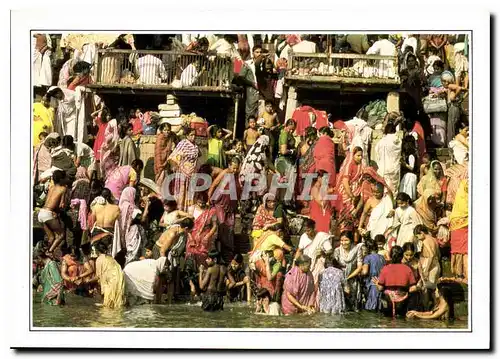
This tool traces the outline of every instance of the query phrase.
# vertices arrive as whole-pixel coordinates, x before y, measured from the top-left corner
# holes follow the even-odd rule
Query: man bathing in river
[[[59,212],[65,208],[65,196],[67,192],[66,175],[64,171],[57,170],[53,173],[52,178],[53,185],[50,186],[48,192],[44,207],[39,211],[38,220],[42,223],[50,245],[48,252],[48,254],[52,254],[56,248],[57,248],[62,244],[64,236],[64,226],[59,217]]]
[[[91,233],[92,238],[91,243],[93,244],[98,241],[104,240],[108,246],[112,241],[115,231],[115,224],[120,215],[120,210],[118,205],[115,205],[111,192],[108,188],[104,188],[99,197],[95,198],[91,205],[92,217],[94,224]]]
[[[178,241],[187,235],[187,231],[192,230],[194,223],[192,219],[188,217],[184,219],[178,224],[170,226],[160,237],[157,241],[153,249],[153,258],[157,259],[160,257],[166,256],[168,251],[176,245]]]
[[[200,265],[199,272],[199,286],[203,293],[201,297],[202,301],[202,310],[211,312],[223,310],[224,300],[225,279],[227,272],[223,266],[218,263],[219,252],[215,251],[210,251],[206,260],[208,268],[207,270],[203,265]]]

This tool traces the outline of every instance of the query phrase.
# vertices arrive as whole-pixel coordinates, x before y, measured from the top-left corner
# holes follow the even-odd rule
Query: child
[[[224,147],[224,141],[228,139],[232,136],[232,132],[226,129],[221,128],[216,125],[211,125],[208,129],[210,139],[208,141],[208,150],[207,163],[215,167],[222,168],[222,169],[226,168],[226,161]]]
[[[138,153],[136,145],[132,139],[133,131],[133,124],[127,123],[120,127],[120,138],[121,138],[119,146],[120,147],[119,166],[130,166],[134,160],[138,159],[137,153]]]
[[[155,243],[150,241],[150,242],[147,243],[144,250],[144,256],[142,256],[141,255],[140,260],[149,259],[153,259],[153,253],[152,251],[155,244]]]
[[[225,152],[226,156],[228,156],[228,160],[231,161],[233,157],[238,157],[241,163],[245,157],[244,145],[242,141],[240,140],[233,140],[231,144],[231,150]]]
[[[250,280],[244,269],[243,260],[243,256],[240,254],[236,254],[228,267],[227,272],[227,278],[226,282],[228,290],[228,297],[230,301],[240,300],[244,300],[246,297],[247,303],[251,303],[251,295]]]
[[[267,128],[268,130],[273,131],[275,128],[277,113],[274,111],[272,102],[270,101],[266,101],[265,103],[265,107],[263,112],[259,114],[259,118],[262,118],[264,123],[263,127]]]
[[[171,225],[176,224],[180,222],[184,219],[188,217],[192,218],[192,216],[185,212],[178,210],[176,201],[170,200],[164,200],[163,205],[164,203],[164,212],[162,217],[161,217],[159,225],[167,230]]]
[[[389,251],[387,250],[386,245],[386,238],[381,234],[375,236],[374,240],[377,245],[378,250],[377,253],[383,257],[386,261],[390,261]]]
[[[420,179],[424,177],[427,173],[430,167],[430,156],[428,153],[424,153],[423,157],[422,158],[422,163],[420,167]]]
[[[366,298],[365,309],[371,311],[375,311],[379,309],[379,306],[381,294],[377,289],[371,279],[375,277],[378,278],[380,274],[381,268],[385,265],[386,261],[384,257],[378,253],[379,249],[379,244],[375,241],[370,240],[365,243],[369,253],[365,258],[364,256],[362,271],[362,275],[366,277],[365,282]],[[380,235],[375,236],[379,237]]]
[[[260,135],[259,131],[257,129],[257,123],[255,118],[250,118],[249,121],[249,127],[245,130],[243,135],[244,147],[246,152],[254,145]]]

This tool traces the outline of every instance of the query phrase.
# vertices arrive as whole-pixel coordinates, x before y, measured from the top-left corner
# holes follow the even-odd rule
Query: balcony
[[[128,50],[109,50],[105,49],[98,51],[96,63],[93,74],[94,82],[89,87],[94,88],[116,90],[173,90],[197,92],[232,93],[231,84],[233,76],[233,62],[229,57],[217,56],[209,56],[198,54],[168,51]]]
[[[399,87],[400,83],[398,72],[398,61],[397,56],[366,55],[337,53],[332,54],[318,53],[293,53],[289,62],[287,72],[285,78],[288,83],[293,82],[299,86],[303,86],[308,84],[314,87],[350,86],[382,86]]]

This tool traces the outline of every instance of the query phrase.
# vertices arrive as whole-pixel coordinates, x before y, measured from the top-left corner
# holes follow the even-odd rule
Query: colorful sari
[[[163,183],[165,176],[165,172],[167,165],[168,159],[173,150],[175,146],[174,138],[172,135],[167,137],[162,131],[156,138],[154,159],[154,163],[155,181],[157,185],[161,187]]]
[[[255,215],[253,222],[252,229],[253,227],[252,233],[252,237],[255,239],[259,238],[262,234],[264,230],[262,230],[265,226],[270,225],[277,223],[277,218],[274,217],[274,210],[267,210],[267,200],[275,200],[275,195],[269,193],[263,196],[263,204],[259,206]]]
[[[450,179],[447,188],[447,194],[446,203],[451,204],[455,203],[455,198],[461,182],[464,180],[468,180],[468,164],[467,162],[463,164],[457,164],[450,167],[445,171],[445,176]]]
[[[81,265],[71,257],[72,256],[68,254],[61,258],[66,263],[68,276],[72,279],[76,278],[80,273],[81,271]],[[74,283],[64,280],[64,285],[67,289],[72,290],[76,289],[77,285]]]
[[[104,141],[102,144],[100,151],[100,156],[101,174],[103,178],[107,180],[111,173],[118,167],[119,157],[119,142],[118,125],[116,119],[114,119],[107,123],[106,129],[104,135]]]
[[[288,293],[294,297],[301,305],[310,306],[316,306],[316,293],[313,276],[311,272],[304,273],[298,266],[294,266],[286,275],[284,283],[284,289],[281,301],[282,310],[285,315],[295,314],[299,313],[299,309],[289,301],[287,293]]]
[[[468,180],[462,180],[458,189],[454,203],[452,212],[450,216],[450,224],[451,238],[450,242],[451,246],[452,265],[452,273],[457,276],[464,276],[466,280],[468,277],[467,269],[468,251],[468,224],[469,220],[468,213]]]
[[[122,308],[125,304],[125,284],[124,275],[120,266],[113,258],[107,255],[101,254],[96,261],[96,274],[101,288],[101,292],[104,298],[103,305],[105,308],[116,309]]]
[[[49,260],[43,269],[40,274],[40,281],[42,285],[43,289],[42,296],[42,303],[46,304],[55,305],[60,305],[64,303],[64,293],[63,280],[61,276],[58,268],[56,262]]]
[[[207,237],[212,228],[213,221],[216,220],[216,211],[214,207],[203,211],[201,215],[195,220],[193,230],[192,228],[191,234],[188,238],[186,248],[186,253],[185,257],[187,261],[191,257],[196,263],[196,269],[200,265],[205,263],[208,256],[208,253],[214,245],[214,241],[216,237],[216,233],[210,237]]]
[[[100,116],[97,116],[95,122],[96,126],[98,127],[98,131],[94,142],[93,149],[96,162],[101,160],[101,149],[103,144],[105,140],[105,134],[108,123],[102,121]]]
[[[301,177],[305,174],[316,173],[316,166],[314,152],[315,154],[315,147],[318,142],[314,142],[314,143],[310,145],[308,149],[304,155],[299,154],[297,170],[298,171],[297,182],[297,193],[300,194],[302,193],[305,179]]]
[[[117,201],[121,198],[122,192],[130,183],[131,172],[134,170],[129,166],[124,166],[118,167],[117,165],[110,173],[109,171],[106,179],[105,186],[107,188],[111,191],[116,201]]]
[[[189,204],[188,191],[191,177],[194,173],[196,169],[196,165],[199,154],[199,150],[196,144],[193,143],[188,140],[183,140],[178,144],[170,155],[168,159],[177,165],[177,170],[174,185],[174,195],[178,205],[178,210],[187,211]]]
[[[439,192],[434,189],[426,189],[423,194],[415,203],[415,209],[417,212],[421,222],[423,224],[431,231],[433,232],[437,230],[437,217],[435,211],[429,206],[428,202],[431,197],[439,195]]]
[[[422,177],[420,181],[417,186],[417,191],[420,196],[424,194],[426,190],[433,190],[441,194],[445,188],[446,177],[439,179],[437,179],[434,173],[433,168],[434,164],[438,163],[443,167],[440,162],[435,160],[430,163],[430,167],[426,175]]]
[[[270,264],[271,274],[276,276],[270,281],[267,277],[267,270],[266,265],[263,259],[259,259],[259,260],[255,262],[255,275],[256,286],[259,288],[264,288],[268,290],[273,300],[277,301],[280,296],[283,283],[284,273],[284,255],[282,249],[277,248],[273,252],[273,257]]]
[[[267,149],[269,145],[270,141],[268,135],[261,135],[257,140],[251,147],[243,161],[240,172],[239,180],[242,185],[247,181],[250,175],[266,175],[267,165]],[[266,192],[267,186],[263,186],[263,187],[258,194],[262,195]],[[258,179],[251,178],[256,181]]]

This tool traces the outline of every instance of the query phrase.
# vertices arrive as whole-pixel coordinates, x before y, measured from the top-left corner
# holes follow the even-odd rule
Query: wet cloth
[[[346,307],[343,288],[342,284],[344,283],[344,274],[342,270],[334,267],[328,267],[319,276],[319,309],[321,313],[334,314],[341,314],[346,311]]]
[[[204,311],[210,312],[221,311],[223,310],[224,303],[224,299],[223,294],[219,293],[207,292],[201,295],[202,304],[201,307]]]
[[[166,261],[166,257],[162,257],[156,260],[154,259],[146,259],[139,261],[132,262],[126,265],[123,271],[125,276],[126,292],[128,296],[135,296],[143,298],[147,300],[154,300],[154,286],[156,278],[164,269]]]
[[[96,261],[96,275],[98,279],[104,299],[103,306],[112,309],[118,309],[123,307],[125,303],[125,284],[124,275],[120,266],[113,258],[108,255],[100,254]]]
[[[282,310],[285,315],[295,314],[298,313],[298,309],[292,304],[288,298],[287,293],[293,296],[301,305],[310,306],[315,306],[316,300],[316,294],[313,276],[311,272],[304,273],[298,266],[294,266],[286,275],[284,285],[284,289],[281,302]]]
[[[55,305],[59,305],[64,303],[64,291],[63,280],[60,274],[59,269],[55,261],[49,260],[44,267],[40,274],[40,282],[43,288],[42,295],[42,303],[46,304]]]
[[[378,310],[380,302],[381,294],[378,290],[376,286],[372,281],[372,277],[378,277],[380,274],[380,272],[385,265],[385,261],[384,257],[379,254],[370,254],[363,259],[363,264],[369,266],[369,271],[368,275],[365,280],[366,301],[365,306],[365,310]]]

